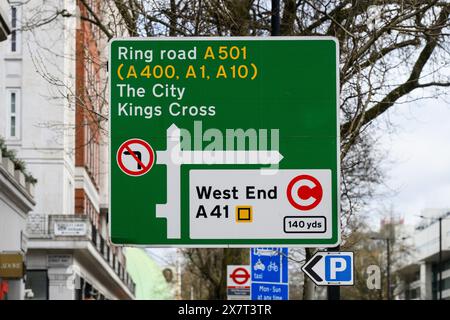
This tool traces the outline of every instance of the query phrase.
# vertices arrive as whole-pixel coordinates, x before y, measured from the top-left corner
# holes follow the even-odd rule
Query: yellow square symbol
[[[252,222],[253,220],[253,213],[252,206],[236,206],[235,210],[236,212],[236,221],[237,223],[244,222]]]

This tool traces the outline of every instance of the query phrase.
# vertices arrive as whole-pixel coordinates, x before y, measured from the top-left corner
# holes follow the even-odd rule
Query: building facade
[[[412,234],[414,241],[413,259],[407,263],[397,271],[399,279],[399,285],[396,289],[397,299],[418,300],[438,300],[436,299],[450,300],[450,209],[427,209],[422,212],[420,221],[415,228]],[[439,265],[443,276],[439,282]],[[439,264],[439,254],[441,251],[441,263]],[[439,220],[441,220],[441,233],[439,226]]]
[[[4,143],[3,138],[0,138],[0,229],[0,300],[12,299],[17,300],[23,299],[25,294],[24,285],[24,257],[26,253],[26,236],[25,234],[27,215],[34,205],[32,194],[32,185],[26,182],[23,170],[16,170],[14,162],[8,157],[8,151]],[[0,3],[0,42],[5,41],[11,32],[11,27],[5,9],[5,3]]]
[[[8,15],[12,29],[11,35],[0,46],[0,97],[4,97],[5,108],[0,109],[0,135],[4,135],[8,147],[17,151],[18,156],[26,162],[28,169],[37,180],[35,195],[36,206],[29,215],[27,224],[28,242],[26,286],[32,293],[34,299],[133,299],[135,286],[126,269],[126,259],[122,248],[111,245],[108,240],[108,157],[104,122],[107,106],[105,98],[107,42],[97,28],[79,17],[92,15],[78,0],[26,1],[11,1]],[[58,19],[48,19],[48,12],[60,12]],[[96,9],[100,9],[101,1],[88,1]]]
[[[26,229],[28,213],[32,210],[35,204],[33,199],[34,185],[26,179],[23,170],[15,168],[15,164],[10,158],[6,157],[7,151],[3,145],[0,149],[0,257],[0,300],[23,300],[25,296],[24,262],[27,251],[27,242]]]

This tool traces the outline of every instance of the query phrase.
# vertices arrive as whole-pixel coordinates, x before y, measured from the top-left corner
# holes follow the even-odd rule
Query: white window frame
[[[7,110],[7,126],[6,131],[7,129],[6,135],[8,140],[20,140],[21,134],[21,92],[20,88],[6,88]],[[14,117],[15,119],[15,136],[11,135],[12,123],[11,118]],[[12,96],[13,92],[15,95],[15,111],[16,112],[12,113]]]

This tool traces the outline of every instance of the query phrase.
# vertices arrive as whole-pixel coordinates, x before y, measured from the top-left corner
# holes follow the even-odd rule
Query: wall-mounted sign
[[[54,234],[57,236],[86,236],[87,234],[87,226],[86,222],[55,222],[54,227]]]
[[[0,253],[0,278],[22,278],[24,274],[24,259],[22,253]]]
[[[73,258],[72,255],[68,254],[49,254],[47,257],[47,261],[48,267],[66,267],[70,266],[73,262]]]

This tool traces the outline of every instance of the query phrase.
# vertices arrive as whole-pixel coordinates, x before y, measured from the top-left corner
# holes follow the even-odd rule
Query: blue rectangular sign
[[[352,257],[343,255],[329,255],[325,257],[325,280],[328,281],[344,282],[348,281],[352,281]]]
[[[251,288],[251,296],[252,300],[288,300],[289,296],[289,288],[288,284],[279,284],[257,283],[252,283]]]
[[[253,300],[288,300],[288,248],[252,248],[250,259],[251,263],[252,283],[252,291],[251,295]]]

